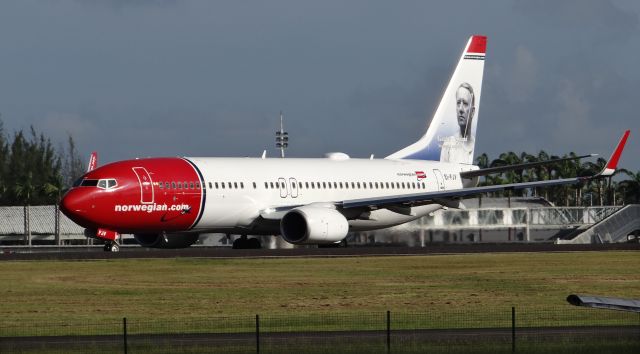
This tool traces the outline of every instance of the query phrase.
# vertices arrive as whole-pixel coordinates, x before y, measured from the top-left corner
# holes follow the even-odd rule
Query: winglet
[[[91,153],[88,165],[87,172],[89,172],[93,170],[97,167],[98,159],[97,152],[95,151]]]
[[[630,134],[630,130],[626,130],[618,144],[615,150],[609,159],[603,171],[597,176],[604,177],[612,176],[617,168],[618,162],[624,149],[627,140]]]

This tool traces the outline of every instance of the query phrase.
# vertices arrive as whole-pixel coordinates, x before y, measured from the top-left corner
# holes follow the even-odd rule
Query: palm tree
[[[592,179],[587,182],[587,189],[592,193],[595,191],[597,194],[598,202],[600,206],[604,206],[604,200],[605,186],[604,182],[602,178]],[[588,175],[596,175],[602,171],[606,165],[607,161],[602,158],[598,158],[595,163],[593,162],[587,162],[583,165],[585,170],[588,172]]]
[[[15,196],[19,199],[25,204],[29,204],[32,196],[35,191],[35,188],[32,182],[33,180],[33,175],[31,171],[27,173],[27,177],[21,180],[15,184],[14,189]]]
[[[550,179],[550,170],[548,166],[541,165],[535,168],[538,180],[546,180]],[[549,160],[549,155],[544,150],[540,150],[537,156],[537,160],[540,161],[544,161]],[[549,200],[548,192],[548,188],[543,188],[544,192],[544,198],[545,200]]]
[[[617,187],[621,190],[623,198],[623,205],[625,202],[630,203],[638,203],[640,200],[640,171],[635,173],[626,169],[619,169],[618,172],[626,175],[630,178],[619,182]]]

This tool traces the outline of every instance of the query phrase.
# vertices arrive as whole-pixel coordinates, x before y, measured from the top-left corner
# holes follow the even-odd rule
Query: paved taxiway
[[[323,248],[268,249],[248,250],[238,250],[227,248],[205,247],[193,247],[185,249],[172,250],[160,249],[148,249],[136,246],[122,247],[120,252],[116,253],[104,252],[101,247],[34,247],[30,248],[22,247],[0,247],[0,260],[66,260],[112,259],[135,258],[275,258],[298,257],[340,257],[373,256],[426,255],[449,254],[512,252],[566,252],[622,250],[635,251],[640,251],[640,244],[636,243],[571,245],[559,245],[544,243],[513,243],[487,244],[430,244],[423,248],[419,247],[357,247]]]

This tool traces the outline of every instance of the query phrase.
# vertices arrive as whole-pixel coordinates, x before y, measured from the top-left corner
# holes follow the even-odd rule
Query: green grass
[[[394,327],[412,326],[473,327],[510,325],[510,308],[515,305],[522,313],[518,319],[533,326],[566,319],[555,311],[561,307],[586,324],[593,319],[597,310],[574,309],[564,301],[569,293],[586,293],[640,299],[640,253],[632,251],[616,252],[529,253],[386,257],[267,259],[133,259],[82,261],[13,261],[0,263],[0,327],[12,327],[17,324],[50,323],[56,334],[64,330],[56,324],[98,324],[87,329],[87,334],[119,333],[121,317],[128,317],[135,332],[136,323],[156,324],[160,333],[166,326],[176,330],[176,323],[225,316],[231,317],[209,326],[218,326],[232,332],[252,327],[255,313],[275,321],[273,328],[286,328],[292,322],[303,329],[321,328],[328,330],[351,325],[377,329],[384,325],[384,313],[390,309],[394,315]],[[407,313],[405,322],[396,319],[395,313]],[[185,325],[185,331],[199,327],[194,325]],[[424,313],[430,315],[411,317],[413,313]],[[45,335],[48,329],[37,329]]]

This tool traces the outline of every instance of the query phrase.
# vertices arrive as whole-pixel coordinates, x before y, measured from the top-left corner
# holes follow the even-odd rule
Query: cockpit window
[[[92,179],[85,179],[81,181],[80,186],[94,187],[98,185],[98,180]]]
[[[75,181],[74,182],[72,186],[72,187],[76,187],[80,186],[83,181],[83,178],[82,177],[80,178]]]
[[[101,179],[99,180],[91,180],[91,185],[93,186],[97,186],[98,188],[107,189],[115,188],[117,185],[117,181],[114,179]],[[82,184],[84,186],[86,181],[90,181],[89,180],[85,180]]]

